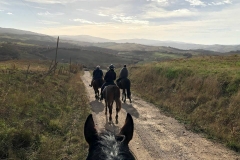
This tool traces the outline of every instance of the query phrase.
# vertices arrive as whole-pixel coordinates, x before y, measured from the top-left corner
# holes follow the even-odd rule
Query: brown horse
[[[95,123],[94,123],[92,115],[89,115],[87,119],[86,120],[84,127],[84,133],[85,139],[89,145],[88,155],[86,160],[135,160],[134,156],[131,152],[128,145],[131,140],[133,137],[134,127],[134,123],[131,115],[128,112],[125,122],[124,126],[121,129],[120,134],[116,135],[110,132],[103,132],[99,133],[96,129]]]
[[[128,78],[125,78],[121,79],[121,80],[117,82],[118,87],[121,89],[122,89],[122,100],[125,104],[126,100],[126,90],[127,92],[127,96],[131,104],[132,100],[131,102],[131,90],[130,92],[131,83],[129,79]]]
[[[112,109],[113,103],[115,100],[116,104],[116,115],[115,120],[116,118],[116,124],[118,124],[118,113],[121,109],[120,93],[120,89],[115,85],[109,85],[105,87],[103,91],[103,97],[105,100],[105,115],[107,115],[107,107],[109,110],[109,120],[111,123],[112,119]]]
[[[99,90],[97,89],[101,88],[102,85],[104,81],[102,80],[104,79],[96,79],[95,81],[94,79],[92,83],[93,87],[93,88],[95,92],[95,97],[98,101],[99,99]]]

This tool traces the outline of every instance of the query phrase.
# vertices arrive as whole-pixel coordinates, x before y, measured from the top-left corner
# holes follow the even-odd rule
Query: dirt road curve
[[[164,116],[157,108],[150,104],[134,96],[133,97],[133,102],[131,105],[128,100],[126,104],[122,104],[122,108],[119,117],[119,124],[109,125],[109,124],[104,113],[104,102],[99,102],[95,100],[93,88],[88,86],[91,80],[91,76],[89,72],[85,71],[84,77],[81,77],[87,89],[94,119],[98,129],[106,129],[118,133],[123,124],[126,117],[126,112],[130,113],[133,116],[135,125],[134,136],[132,140],[129,145],[138,160],[207,160],[240,160],[240,155],[232,151],[227,149],[223,146],[209,141],[196,134],[190,132],[185,129],[183,125],[178,123],[175,119],[168,117]],[[115,117],[115,104],[114,102],[113,117]]]

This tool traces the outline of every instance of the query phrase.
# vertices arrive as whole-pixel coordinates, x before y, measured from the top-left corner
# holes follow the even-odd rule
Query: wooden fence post
[[[71,59],[70,57],[70,61],[69,72],[69,77],[71,73]]]
[[[30,65],[29,63],[26,74],[26,79],[28,77],[29,67],[30,69]]]
[[[55,71],[57,67],[57,57],[58,47],[59,41],[59,37],[58,35],[57,44],[55,58],[55,64],[54,73],[55,75]]]

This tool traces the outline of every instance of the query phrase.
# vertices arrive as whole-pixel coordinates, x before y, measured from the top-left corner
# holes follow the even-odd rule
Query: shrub
[[[33,136],[30,132],[31,131],[25,130],[21,130],[19,131],[15,131],[17,132],[13,133],[12,138],[12,147],[14,150],[18,150],[22,148],[26,148],[25,149],[29,147],[33,144],[34,137]]]

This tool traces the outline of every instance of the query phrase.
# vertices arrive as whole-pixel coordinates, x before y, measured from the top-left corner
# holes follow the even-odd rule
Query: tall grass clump
[[[188,59],[182,59],[134,66],[129,68],[130,76],[132,83],[132,89],[136,94],[160,107],[163,110],[185,123],[187,127],[197,132],[205,133],[208,138],[221,141],[231,148],[236,151],[240,151],[240,92],[239,88],[240,82],[240,63],[239,65],[240,56],[230,56],[208,57],[207,56]]]
[[[77,72],[75,68],[73,73],[51,74],[44,76],[50,64],[42,61],[9,61],[0,63],[1,74],[0,77],[0,147],[0,159],[17,159],[15,160],[28,159],[50,160],[59,159],[85,159],[87,145],[85,142],[83,135],[83,127],[86,117],[89,113],[89,107],[83,83],[80,78],[81,72]],[[27,67],[30,63],[31,65],[27,76]],[[15,62],[15,68],[10,66]]]

